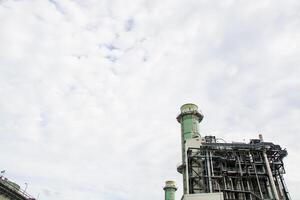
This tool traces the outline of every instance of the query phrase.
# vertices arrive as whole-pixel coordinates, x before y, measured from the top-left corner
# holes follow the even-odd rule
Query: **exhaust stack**
[[[175,192],[177,189],[175,185],[175,182],[173,181],[166,181],[165,186],[163,189],[164,189],[165,193],[165,200],[175,200]]]
[[[201,142],[201,136],[199,132],[199,124],[202,120],[203,119],[203,115],[198,111],[198,106],[194,104],[190,103],[189,103],[182,105],[180,109],[181,112],[176,119],[181,125],[181,136],[182,156],[182,163],[177,169],[183,176],[183,190],[184,194],[188,194],[189,192],[187,177],[186,156],[186,140],[189,139],[197,137],[199,137]]]

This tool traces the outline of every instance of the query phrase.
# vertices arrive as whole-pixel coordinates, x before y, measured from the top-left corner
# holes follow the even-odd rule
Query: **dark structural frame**
[[[190,194],[197,193],[202,193],[223,192],[225,200],[263,200],[267,199],[284,200],[291,200],[290,196],[283,177],[285,173],[283,158],[287,156],[287,151],[279,146],[269,142],[265,142],[261,139],[253,139],[248,143],[218,143],[215,136],[206,136],[205,141],[197,148],[188,148],[187,152],[189,191]]]

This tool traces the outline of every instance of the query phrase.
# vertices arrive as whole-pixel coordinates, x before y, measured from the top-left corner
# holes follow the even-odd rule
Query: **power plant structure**
[[[5,177],[4,176],[0,176],[0,200],[37,200],[25,192],[27,191],[21,189],[19,185],[9,180]]]
[[[287,156],[287,151],[276,144],[264,141],[261,134],[258,139],[251,139],[249,143],[228,143],[214,136],[209,136],[201,137],[199,130],[199,123],[203,120],[203,115],[198,111],[198,107],[194,104],[186,104],[181,107],[181,111],[176,120],[181,124],[181,135],[182,163],[177,167],[177,171],[183,175],[183,193],[182,200],[291,200],[288,190],[283,177],[285,173],[283,158]],[[174,181],[167,181],[164,188],[165,192],[165,200],[175,200],[175,195],[176,187]]]

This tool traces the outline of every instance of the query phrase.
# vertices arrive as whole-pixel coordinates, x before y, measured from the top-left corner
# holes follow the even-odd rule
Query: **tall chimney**
[[[166,181],[165,183],[165,187],[163,188],[165,192],[165,200],[175,200],[175,192],[177,189],[175,185],[175,182],[173,181]]]
[[[182,169],[183,181],[183,190],[184,194],[188,194],[188,185],[186,167],[186,152],[185,143],[187,139],[190,139],[196,137],[201,137],[200,133],[199,132],[199,124],[202,120],[203,119],[203,115],[199,112],[198,113],[198,109],[197,105],[190,103],[181,106],[180,111],[181,109],[181,113],[178,115],[177,120],[181,125],[181,135],[182,155],[182,163],[183,171]]]

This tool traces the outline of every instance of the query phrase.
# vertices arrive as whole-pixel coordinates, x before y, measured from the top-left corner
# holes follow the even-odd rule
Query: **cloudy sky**
[[[175,180],[179,188],[176,200],[180,199],[182,192],[182,180],[175,167],[180,161],[180,127],[175,119],[182,104],[189,102],[196,103],[204,114],[204,119],[200,126],[202,135],[216,135],[228,141],[248,141],[262,133],[266,141],[276,142],[288,150],[289,155],[285,160],[287,185],[294,200],[300,199],[300,183],[298,147],[300,139],[300,48],[300,0],[256,0],[248,1],[226,0],[138,0],[134,1],[114,0],[0,0],[0,148],[0,169],[6,169],[6,176],[25,187],[24,182],[28,183],[28,192],[42,200],[99,200],[129,200],[138,199],[151,200],[164,198],[162,187],[167,179]]]

